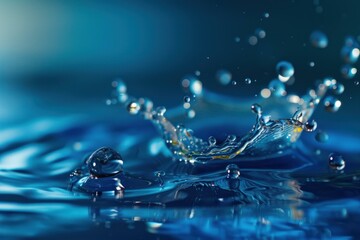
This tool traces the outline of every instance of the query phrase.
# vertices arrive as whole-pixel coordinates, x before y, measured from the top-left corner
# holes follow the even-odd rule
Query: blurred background
[[[302,93],[312,86],[315,80],[330,75],[345,84],[345,93],[339,97],[344,104],[337,114],[319,112],[327,115],[317,122],[341,120],[344,125],[353,121],[353,116],[359,116],[359,86],[354,83],[358,76],[353,79],[343,79],[340,70],[342,63],[340,52],[346,36],[351,35],[357,38],[360,34],[360,2],[356,0],[334,1],[308,0],[278,0],[226,1],[214,0],[200,1],[186,0],[170,1],[160,0],[92,1],[0,0],[0,128],[20,124],[29,120],[78,114],[89,116],[117,117],[126,111],[106,106],[105,101],[111,94],[111,82],[117,78],[124,79],[131,95],[149,97],[158,105],[173,106],[181,102],[183,95],[180,85],[183,76],[199,71],[205,87],[221,93],[242,97],[252,97],[276,77],[275,65],[282,60],[290,61],[294,65],[296,82],[289,90]],[[326,49],[315,48],[310,44],[309,37],[314,30],[322,30],[330,41]],[[239,84],[223,86],[216,81],[215,76],[218,69],[228,69]],[[259,28],[266,32],[266,36],[254,42],[251,38]],[[257,79],[250,86],[244,83],[245,78]]]

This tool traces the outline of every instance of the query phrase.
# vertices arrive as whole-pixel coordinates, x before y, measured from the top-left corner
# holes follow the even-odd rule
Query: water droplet
[[[356,63],[359,57],[360,53],[360,52],[359,48],[355,47],[344,46],[341,51],[341,56],[343,60],[347,63],[352,63],[350,64]]]
[[[112,100],[111,99],[107,99],[106,102],[107,107],[108,106],[112,105]]]
[[[196,70],[195,73],[196,76],[200,76],[201,74],[202,73],[198,70]]]
[[[239,43],[241,39],[239,38],[241,37],[235,37],[235,39],[234,39],[236,43]]]
[[[183,100],[184,100],[185,103],[189,103],[191,100],[192,99],[188,96],[185,96]]]
[[[268,86],[271,91],[273,95],[278,97],[286,95],[285,86],[285,84],[279,80],[277,79],[273,80],[269,83],[269,86]]]
[[[345,161],[341,155],[335,153],[331,153],[329,156],[329,165],[332,169],[339,170],[343,170],[345,167]]]
[[[235,164],[229,164],[226,168],[227,178],[232,179],[236,179],[240,177],[240,171],[239,167]]]
[[[294,75],[294,69],[293,65],[289,62],[285,61],[280,61],[276,66],[276,70],[279,76],[284,77],[282,78],[287,78],[287,79]]]
[[[308,132],[312,132],[316,130],[317,126],[317,122],[314,120],[310,121],[312,122],[306,122],[304,125],[304,130]]]
[[[227,85],[231,82],[232,76],[232,75],[229,71],[225,70],[220,70],[216,73],[216,77],[219,82],[223,85]]]
[[[202,82],[200,80],[196,79],[191,79],[190,82],[189,88],[192,94],[193,93],[195,95],[201,95],[202,93],[203,88],[202,86]]]
[[[234,135],[230,135],[227,137],[228,141],[233,142],[236,140],[236,136]]]
[[[215,138],[216,137],[210,136],[208,139],[209,145],[212,146],[216,145],[216,141],[217,142]]]
[[[343,66],[342,65],[341,72],[344,78],[348,79],[352,79],[356,74],[357,73],[357,69],[354,67],[348,64],[347,64]]]
[[[330,112],[337,112],[341,106],[341,101],[331,96],[329,96],[324,99],[324,105],[326,110]]]
[[[339,95],[343,93],[345,89],[344,85],[340,83],[335,83],[337,84],[333,84],[331,88],[333,93]]]
[[[355,80],[354,83],[357,87],[360,83],[358,80]]]
[[[255,30],[255,34],[257,37],[262,39],[266,37],[266,33],[263,29],[259,28]]]
[[[262,114],[262,107],[258,104],[256,103],[252,105],[251,108],[251,109],[255,114],[260,115]]]
[[[116,90],[118,94],[125,94],[127,92],[127,88],[125,83],[123,81],[119,80],[115,82],[117,83],[116,86]]]
[[[322,131],[321,131],[317,132],[317,133],[315,137],[316,141],[321,142],[319,143],[324,143],[328,141],[329,137],[327,133]]]
[[[249,78],[245,78],[245,83],[247,84],[251,84],[252,82],[253,81]]]
[[[165,172],[163,171],[156,171],[155,173],[154,171],[154,176],[159,177],[165,176]]]
[[[292,117],[292,119],[299,121],[300,121],[303,116],[303,113],[300,109],[296,111]]]
[[[253,46],[257,44],[258,40],[256,36],[250,36],[248,40],[249,44]]]
[[[269,98],[271,96],[271,92],[270,89],[266,88],[265,88],[261,90],[260,95],[264,98]]]
[[[187,117],[191,119],[195,117],[196,113],[195,110],[191,109],[190,108],[187,112]]]
[[[93,152],[90,156],[86,161],[86,163],[91,174],[95,177],[106,177],[115,175],[123,171],[123,161],[121,155],[114,150],[108,147],[102,147]]]
[[[310,41],[313,46],[319,48],[326,48],[328,44],[328,39],[324,32],[318,31],[313,31],[310,36]]]
[[[233,81],[231,82],[233,86],[237,85],[237,82],[235,81]]]
[[[267,18],[269,18],[270,14],[266,12],[265,14],[264,12],[264,17]]]
[[[310,67],[314,67],[315,65],[315,64],[312,60],[309,64]]]
[[[140,106],[138,102],[137,101],[134,101],[130,102],[127,106],[127,110],[130,114],[134,114],[134,115],[138,113],[140,109]]]

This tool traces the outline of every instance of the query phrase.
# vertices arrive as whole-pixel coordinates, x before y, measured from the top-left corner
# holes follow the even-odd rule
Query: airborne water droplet
[[[240,171],[239,167],[235,164],[229,164],[226,168],[227,178],[230,179],[236,179],[240,177]]]
[[[337,170],[341,170],[345,168],[345,161],[341,155],[335,153],[331,153],[329,156],[329,166],[333,169]]]
[[[247,84],[251,84],[252,82],[253,81],[249,78],[245,78],[245,83]]]
[[[312,122],[306,122],[304,125],[304,130],[308,132],[312,132],[316,130],[317,126],[317,122],[314,120],[310,121]]]
[[[93,152],[90,156],[86,161],[86,163],[91,174],[95,177],[105,177],[115,175],[123,171],[123,161],[121,155],[114,150],[108,147],[102,147]]]
[[[284,96],[286,93],[285,88],[285,84],[279,80],[277,79],[273,79],[269,84],[269,86],[268,86],[272,93],[272,95],[277,96],[277,97]]]
[[[279,75],[283,78],[287,79],[294,75],[294,68],[292,64],[290,62],[286,61],[280,61],[276,66],[276,70],[278,74]]]
[[[332,88],[333,93],[339,95],[343,93],[345,89],[344,85],[340,83],[335,83],[337,84],[332,85],[331,90]]]
[[[320,131],[316,134],[315,139],[319,142],[324,143],[328,141],[329,137],[327,133],[322,131]]]
[[[134,115],[138,113],[140,109],[140,106],[138,102],[134,101],[130,102],[127,106],[127,110],[130,114],[134,114]]]
[[[331,96],[329,96],[324,99],[324,103],[325,109],[329,112],[337,112],[341,106],[341,101]]]
[[[318,31],[313,31],[310,36],[310,41],[313,46],[319,48],[326,48],[328,44],[328,39],[324,32]]]
[[[254,103],[251,107],[251,109],[255,114],[260,115],[262,114],[262,107],[260,105],[255,103],[255,105]]]
[[[216,77],[219,82],[223,85],[227,85],[231,82],[232,78],[232,74],[228,71],[226,70],[220,70],[216,73]]]
[[[357,73],[357,69],[354,67],[348,64],[347,64],[343,66],[342,65],[341,72],[344,78],[348,79],[352,79],[356,74]]]

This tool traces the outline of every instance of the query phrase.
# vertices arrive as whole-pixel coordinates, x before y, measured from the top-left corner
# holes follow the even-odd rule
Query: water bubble
[[[248,40],[249,44],[253,46],[257,44],[258,40],[256,36],[250,36]]]
[[[244,80],[246,84],[251,84],[252,82],[253,81],[249,78],[245,78],[245,80]]]
[[[216,145],[216,141],[217,142],[215,138],[216,137],[210,136],[208,139],[209,145],[213,146]]]
[[[258,104],[256,103],[252,105],[251,108],[251,109],[255,114],[260,115],[262,114],[262,107]]]
[[[235,164],[229,164],[226,168],[227,178],[230,179],[238,179],[240,176],[240,171],[239,167]]]
[[[231,82],[232,76],[232,75],[229,71],[225,70],[220,70],[216,73],[216,77],[219,82],[223,85],[227,85]]]
[[[279,76],[284,77],[282,78],[287,78],[287,80],[292,76],[294,75],[294,68],[292,64],[290,62],[286,61],[280,61],[276,66],[276,70]]]
[[[138,113],[140,109],[140,106],[138,102],[137,101],[134,101],[130,102],[127,106],[127,110],[130,114],[134,114],[134,115]]]
[[[339,109],[341,105],[341,101],[331,96],[329,96],[324,99],[324,105],[326,110],[330,112],[337,112]]]
[[[285,84],[279,80],[277,79],[273,80],[269,83],[269,86],[268,86],[272,93],[274,95],[278,97],[286,95],[285,86]]]
[[[329,137],[327,133],[322,131],[319,131],[315,136],[316,141],[321,142],[319,143],[324,143],[328,141]]]
[[[255,30],[255,34],[258,38],[262,38],[261,39],[266,37],[266,32],[262,29],[259,28]]]
[[[331,88],[333,93],[339,95],[343,93],[345,89],[344,85],[340,83],[335,83],[337,84],[333,84]]]
[[[345,161],[341,155],[335,153],[331,153],[329,156],[329,165],[332,169],[339,170],[343,170],[345,167]]]
[[[184,100],[185,103],[189,103],[191,100],[192,99],[188,96],[185,96],[183,100]]]
[[[106,177],[115,175],[123,171],[123,161],[121,155],[114,150],[108,147],[102,147],[93,152],[90,156],[86,161],[86,163],[88,167],[91,174],[95,177]]]
[[[324,32],[318,31],[313,31],[310,36],[310,41],[313,46],[319,48],[326,48],[328,44],[328,39]]]
[[[348,79],[352,79],[356,74],[357,73],[357,69],[354,67],[348,64],[347,64],[343,66],[342,65],[341,72],[344,78]]]
[[[341,56],[343,60],[347,63],[353,63],[357,62],[358,58],[359,58],[360,52],[359,48],[355,47],[344,46],[341,51]]]
[[[358,80],[355,80],[354,83],[357,87],[360,83]]]
[[[308,132],[312,132],[316,130],[317,126],[317,122],[314,120],[310,121],[312,122],[306,122],[304,125],[304,130]]]

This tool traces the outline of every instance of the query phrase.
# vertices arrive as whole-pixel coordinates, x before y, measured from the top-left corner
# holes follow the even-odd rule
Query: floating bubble
[[[360,52],[359,48],[355,47],[344,46],[341,51],[341,56],[343,60],[347,63],[352,63],[350,64],[356,63],[359,57],[360,53]]]
[[[304,130],[308,132],[312,132],[316,130],[317,126],[317,122],[314,120],[310,121],[312,122],[306,122],[304,125]]]
[[[266,37],[266,33],[263,29],[259,28],[255,30],[255,34],[258,38],[262,38],[261,39]]]
[[[287,78],[287,80],[294,75],[294,68],[292,64],[290,62],[286,61],[280,61],[276,66],[276,70],[279,76],[284,77],[282,78]]]
[[[324,105],[326,110],[330,112],[337,112],[341,106],[341,101],[337,99],[332,96],[329,96],[324,99]]]
[[[319,48],[326,48],[328,44],[328,39],[325,33],[324,33],[320,31],[313,31],[310,36],[310,41],[313,46]]]
[[[236,179],[240,177],[240,171],[239,167],[235,164],[229,164],[226,168],[227,178],[230,179]]]
[[[215,137],[211,136],[208,138],[209,145],[212,146],[216,145],[216,141],[217,142]]]
[[[115,175],[123,171],[123,161],[121,155],[114,150],[108,147],[102,147],[93,152],[90,156],[86,161],[86,163],[91,174],[95,177],[106,177]]]
[[[331,153],[329,156],[329,165],[332,169],[339,170],[343,170],[345,167],[345,161],[341,155],[335,153]]]
[[[348,79],[352,79],[356,74],[357,73],[357,69],[354,67],[348,64],[344,65],[341,69],[341,72],[344,78]]]
[[[267,88],[265,88],[261,90],[260,95],[264,98],[269,98],[271,95],[271,91]]]
[[[140,106],[138,102],[137,101],[134,101],[130,102],[127,106],[127,111],[131,114],[135,115],[136,113],[137,115],[140,110]]]
[[[328,141],[329,137],[327,133],[322,131],[319,131],[315,136],[316,141],[321,142],[319,143],[324,143]]]
[[[245,80],[244,80],[246,84],[251,84],[252,82],[253,81],[249,78],[245,78]]]
[[[272,93],[272,95],[279,97],[282,96],[286,95],[285,86],[285,84],[279,80],[277,79],[273,80],[269,83],[269,86],[268,86]]]
[[[335,83],[337,84],[333,84],[331,88],[333,93],[339,95],[343,93],[345,89],[344,85],[340,83]]]
[[[225,70],[220,70],[216,73],[216,77],[219,82],[223,85],[227,85],[231,82],[232,76],[232,75],[229,71]]]
[[[258,40],[256,36],[250,36],[248,40],[249,44],[253,46],[257,44]]]

